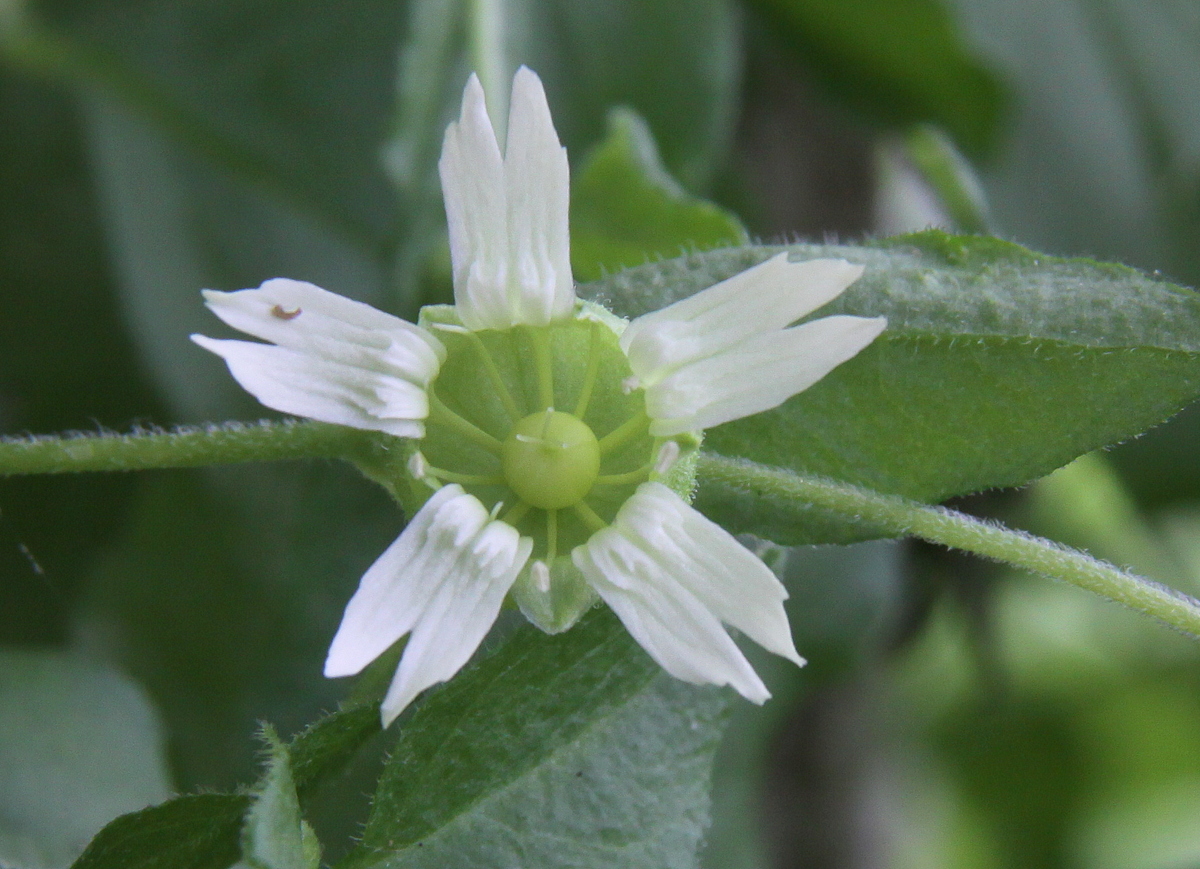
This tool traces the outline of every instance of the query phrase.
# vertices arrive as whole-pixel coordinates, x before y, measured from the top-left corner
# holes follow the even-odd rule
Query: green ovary
[[[548,510],[570,507],[579,503],[589,494],[599,475],[601,456],[597,439],[587,424],[570,414],[549,409],[525,417],[517,422],[503,443],[501,454],[503,476],[515,494],[523,501],[533,507]]]

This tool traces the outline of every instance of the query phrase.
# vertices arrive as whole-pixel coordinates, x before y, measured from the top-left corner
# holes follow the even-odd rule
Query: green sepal
[[[527,564],[518,577],[511,591],[511,597],[526,618],[539,629],[550,634],[556,634],[568,630],[598,601],[598,597],[575,566],[567,553],[556,558],[550,568],[550,581],[548,590],[539,588],[532,575],[532,562]]]

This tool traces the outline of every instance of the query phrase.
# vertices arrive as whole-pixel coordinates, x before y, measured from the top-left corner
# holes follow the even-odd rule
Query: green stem
[[[135,432],[130,434],[82,433],[59,436],[7,437],[0,439],[0,476],[72,472],[113,471],[198,467],[209,465],[310,458],[350,458],[364,448],[364,433],[349,428],[313,422],[284,422],[236,423],[163,431]]]
[[[932,506],[819,477],[802,476],[788,470],[702,452],[696,468],[702,481],[753,493],[781,511],[803,517],[806,507],[816,506],[898,536],[912,536],[965,551],[1076,585],[1139,611],[1200,638],[1200,601],[1167,587],[1119,569],[1065,546],[938,506]]]
[[[506,74],[506,68],[504,22],[505,10],[500,0],[468,0],[468,37],[470,61],[481,82],[492,122],[499,142],[505,142],[508,108],[509,85]]]

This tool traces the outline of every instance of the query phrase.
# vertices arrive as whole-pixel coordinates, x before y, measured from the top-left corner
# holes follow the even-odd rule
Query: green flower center
[[[642,391],[626,392],[622,385],[632,374],[618,342],[619,321],[581,315],[545,326],[471,332],[462,327],[453,308],[440,306],[424,308],[421,324],[439,336],[448,354],[431,388],[425,438],[417,444],[424,461],[425,484],[458,483],[534,543],[533,559],[552,563],[612,521],[620,507],[652,473],[661,441],[650,435]]]
[[[533,507],[549,510],[570,507],[581,502],[589,494],[599,474],[601,459],[599,444],[592,430],[576,416],[547,408],[544,412],[528,415],[515,424],[501,447],[501,464],[505,481],[519,498]]]
[[[567,629],[596,601],[596,594],[572,562],[571,551],[609,524],[642,483],[659,480],[687,499],[693,485],[698,436],[688,434],[666,439],[651,436],[643,390],[628,388],[633,374],[618,339],[624,323],[599,305],[583,302],[572,317],[546,325],[473,332],[465,328],[452,305],[423,307],[418,324],[439,336],[447,355],[427,393],[429,404],[425,438],[415,441],[381,437],[372,455],[360,464],[369,475],[390,487],[412,516],[442,484],[459,484],[497,517],[533,541],[532,555],[513,584],[512,597],[528,618],[548,633]]]

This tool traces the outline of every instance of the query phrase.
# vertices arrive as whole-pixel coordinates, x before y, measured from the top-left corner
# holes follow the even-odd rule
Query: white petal
[[[644,386],[656,383],[678,367],[721,352],[753,336],[779,329],[833,300],[862,274],[863,267],[840,260],[826,259],[791,263],[785,252],[681,301],[633,320],[619,339],[635,374]]]
[[[864,318],[840,315],[811,321],[792,328],[755,336],[717,355],[682,366],[646,390],[646,411],[651,418],[650,433],[661,438],[689,431],[701,430],[773,408],[808,388],[871,343],[886,327],[886,318]]]
[[[729,623],[769,650],[802,664],[793,646],[782,602],[787,595],[770,571],[722,529],[695,512],[659,483],[646,483],[624,504],[613,523],[571,553],[574,563],[648,653],[671,674],[686,681],[732,686],[751,701],[762,703],[770,694],[720,623]]]
[[[542,83],[535,73],[522,65],[513,79],[505,159],[510,261],[509,276],[517,322],[540,325],[571,315],[575,300],[569,253],[569,167],[566,153],[556,134]]]
[[[465,325],[471,329],[502,328],[511,317],[507,307],[508,249],[507,209],[504,165],[478,77],[472,74],[465,89],[459,121],[450,125],[446,131],[439,168],[448,223],[456,308]]]
[[[299,350],[324,359],[395,375],[425,387],[437,372],[445,356],[445,349],[437,338],[425,330],[370,306],[326,291],[312,284],[288,279],[271,279],[258,288],[229,293],[207,290],[203,293],[208,307],[223,321],[235,329],[281,346]]]
[[[225,359],[231,373],[240,385],[266,406],[282,412],[330,423],[386,433],[401,437],[419,438],[424,435],[423,420],[428,414],[427,396],[422,388],[403,380],[317,358],[289,348],[253,342],[214,339],[199,335],[191,335],[193,342]]]
[[[464,665],[493,624],[504,598],[531,553],[532,543],[507,524],[491,519],[483,504],[456,485],[447,485],[434,494],[397,539],[369,569],[348,606],[327,658],[324,674],[331,677],[355,674],[408,632],[412,634],[383,705],[384,724],[388,724],[425,688],[450,678]]]
[[[657,553],[663,561],[675,566],[687,586],[713,614],[771,652],[803,666],[804,660],[797,654],[782,602],[788,598],[786,590],[769,568],[725,530],[682,501],[676,493],[661,483],[644,483],[623,507],[620,525],[625,535],[644,550]]]
[[[473,75],[465,88],[460,119],[448,127],[439,164],[450,235],[456,308],[464,324],[472,330],[505,329],[520,324],[541,325],[570,314],[576,304],[569,258],[569,170],[565,152],[555,133],[542,85],[536,74],[522,66],[513,80],[506,154],[502,158],[478,79]]]
[[[276,346],[191,336],[197,344],[223,357],[240,384],[269,408],[318,420],[407,437],[422,437],[429,404],[424,391],[438,372],[447,352],[439,340],[427,331],[364,304],[333,294],[305,282],[274,278],[258,288],[230,293],[204,291],[207,305],[224,323],[272,343]]]

